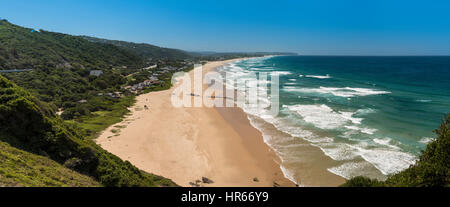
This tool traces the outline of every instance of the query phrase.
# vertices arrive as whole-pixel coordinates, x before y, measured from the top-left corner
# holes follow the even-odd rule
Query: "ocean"
[[[319,165],[320,161],[306,158],[302,147],[306,144],[319,149],[327,159],[331,158],[332,162],[328,163],[324,169],[328,172],[348,179],[360,175],[383,180],[390,175],[403,170],[414,164],[420,153],[435,136],[433,132],[439,125],[443,117],[450,112],[450,57],[374,57],[344,56],[278,56],[255,58],[229,64],[217,70],[230,74],[235,78],[246,79],[250,72],[266,72],[279,75],[280,84],[279,97],[279,114],[273,117],[264,111],[243,107],[252,125],[262,132],[266,143],[274,149],[282,160],[281,167],[286,177],[299,184],[308,183],[304,173],[296,173],[301,169],[305,172],[305,167]]]

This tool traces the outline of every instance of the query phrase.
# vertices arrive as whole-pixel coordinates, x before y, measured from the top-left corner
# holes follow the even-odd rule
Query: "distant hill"
[[[275,55],[298,55],[297,53],[287,52],[222,52],[204,51],[193,51],[189,53],[193,56],[210,57],[216,57],[241,56],[245,56],[252,57],[256,56]]]
[[[22,27],[12,24],[5,20],[0,20],[0,40],[1,44],[0,51],[0,70],[15,69],[28,69],[51,68],[61,67],[64,68],[71,68],[76,67],[80,68],[101,69],[109,68],[112,66],[120,66],[137,67],[142,64],[143,60],[140,56],[124,49],[110,44],[104,44],[92,42],[80,37],[70,35],[27,28]]]
[[[154,59],[185,59],[193,57],[189,53],[181,50],[160,47],[144,43],[135,43],[123,41],[114,40],[110,40],[86,36],[82,36],[83,38],[92,42],[98,43],[102,43],[114,45],[122,48],[139,55],[144,58],[149,59],[149,58]]]

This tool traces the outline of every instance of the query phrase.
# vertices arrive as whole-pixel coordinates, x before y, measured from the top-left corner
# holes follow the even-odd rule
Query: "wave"
[[[289,170],[281,165],[280,164],[280,168],[285,177],[291,181],[292,182],[296,184],[298,184],[294,176],[295,173],[290,170]]]
[[[289,92],[313,93],[326,94],[331,94],[335,96],[348,98],[358,96],[366,96],[373,95],[388,94],[392,92],[387,91],[383,91],[374,89],[364,88],[353,88],[349,87],[339,88],[331,87],[309,88],[304,88],[288,87],[284,87],[283,90]]]
[[[380,138],[377,138],[373,139],[374,142],[378,144],[386,146],[393,149],[400,150],[401,150],[401,148],[394,144],[393,145],[393,140],[389,138],[386,138],[382,139]]]
[[[414,164],[417,158],[413,155],[396,148],[386,147],[378,145],[370,145],[366,142],[362,142],[358,144],[334,143],[326,143],[312,144],[318,147],[328,156],[334,160],[341,161],[349,161],[354,160],[359,157],[363,158],[366,161],[371,164],[377,169],[384,175],[388,175],[396,173],[401,171],[407,168],[411,165]],[[361,176],[360,172],[359,172],[354,172]],[[345,169],[348,171],[353,171],[350,169]]]
[[[271,72],[270,75],[272,76],[279,75],[277,76],[284,75],[290,75],[293,73],[286,71],[273,71],[275,72]]]
[[[290,105],[292,106],[283,105],[283,107],[287,108],[292,111],[298,114],[302,117],[304,121],[312,124],[318,128],[325,129],[334,129],[342,127],[349,123],[357,124],[361,124],[362,118],[357,118],[352,116],[356,113],[354,112],[336,112],[325,104],[320,105]]]
[[[326,76],[316,75],[305,75],[304,77],[312,78],[321,79],[327,79],[332,78],[328,73]]]
[[[330,172],[334,174],[338,175],[347,179],[351,179],[351,178],[359,176],[374,177],[372,172],[371,174],[371,168],[374,168],[373,167],[370,163],[366,162],[347,162],[343,164],[342,165],[326,169]]]
[[[297,85],[297,83],[293,82],[287,82],[289,83],[284,83],[284,85],[289,86],[293,85]]]
[[[435,140],[435,138],[425,137],[421,138],[419,141],[419,143],[426,144],[427,144]]]
[[[350,145],[351,147],[355,148],[357,154],[361,156],[365,160],[371,163],[379,170],[385,175],[393,174],[401,171],[407,168],[415,163],[417,158],[413,155],[409,153],[401,151],[395,149],[383,148],[366,149],[358,146]]]
[[[351,130],[358,131],[362,133],[372,135],[377,131],[378,131],[377,129],[373,129],[365,127],[361,128],[362,127],[352,126],[343,126],[346,128]]]
[[[421,100],[416,100],[416,102],[427,103],[432,102],[432,100],[419,99]]]

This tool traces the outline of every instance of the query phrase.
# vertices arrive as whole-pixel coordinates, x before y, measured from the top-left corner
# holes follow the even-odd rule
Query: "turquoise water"
[[[236,77],[243,78],[250,72],[275,72],[280,75],[280,112],[278,116],[269,116],[262,112],[246,110],[252,123],[264,133],[263,125],[252,116],[273,126],[282,133],[289,134],[291,138],[302,139],[321,149],[325,155],[339,162],[339,165],[329,167],[328,171],[346,178],[361,175],[381,178],[404,169],[415,162],[420,152],[434,136],[433,130],[437,128],[445,114],[450,113],[450,57],[344,57],[308,56],[282,56],[278,57],[252,59],[231,64],[221,69],[232,74]],[[276,151],[283,152],[276,145],[272,143]],[[284,155],[293,153],[279,153],[283,160]],[[271,133],[271,137],[278,136]]]

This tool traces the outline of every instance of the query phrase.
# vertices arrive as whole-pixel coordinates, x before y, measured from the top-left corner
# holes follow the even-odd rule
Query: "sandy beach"
[[[137,97],[137,103],[130,109],[131,115],[125,118],[123,122],[117,124],[104,131],[96,141],[105,149],[125,160],[129,161],[142,170],[169,178],[181,186],[188,186],[205,177],[215,182],[211,184],[201,184],[201,186],[218,186],[222,187],[235,186],[245,187],[260,186],[271,187],[275,185],[284,186],[294,186],[296,185],[284,177],[279,165],[280,160],[272,150],[264,143],[261,133],[250,125],[245,113],[239,108],[224,108],[220,109],[203,107],[198,108],[190,107],[175,108],[171,103],[171,97],[174,87],[169,90],[144,94]],[[203,73],[211,71],[220,66],[236,60],[209,62],[203,66]],[[193,78],[193,70],[188,74]]]

